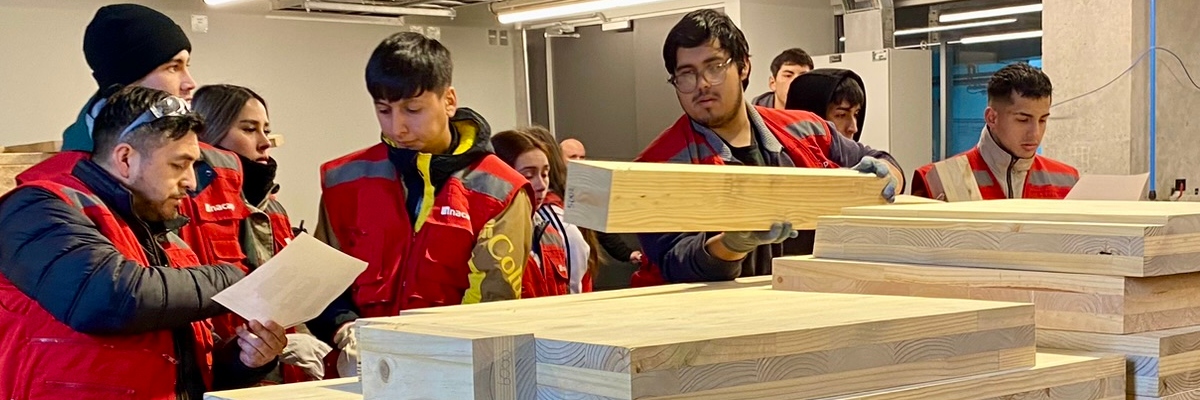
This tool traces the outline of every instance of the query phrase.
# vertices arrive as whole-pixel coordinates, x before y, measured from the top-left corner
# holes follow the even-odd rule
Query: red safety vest
[[[243,174],[241,164],[236,154],[201,142],[202,162],[208,165],[215,176],[208,177],[212,182],[202,191],[181,204],[181,213],[190,218],[193,222],[181,229],[181,236],[192,248],[197,249],[197,255],[203,264],[227,263],[239,266],[245,272],[251,272],[243,262],[246,256],[241,243],[241,224],[252,212],[245,202],[242,193]],[[290,222],[283,207],[271,195],[264,212],[270,220],[274,253],[278,253],[293,237]],[[222,340],[235,340],[237,328],[247,321],[234,313],[228,313],[212,318],[213,330]],[[310,381],[303,372],[294,366],[283,365],[284,383]],[[294,329],[289,329],[288,333],[294,333]]]
[[[0,399],[176,399],[177,364],[172,331],[164,330],[130,335],[96,336],[79,333],[57,320],[35,301],[18,290],[7,279],[0,277],[0,366]],[[147,265],[148,259],[134,233],[124,221],[118,217],[82,182],[72,175],[60,174],[51,179],[27,182],[21,187],[38,187],[48,190],[83,212],[126,258]],[[207,386],[211,388],[212,348],[211,326],[207,320],[193,323],[197,358]],[[173,268],[184,268],[200,264],[184,242],[173,235],[167,235],[172,240],[161,244]]]
[[[570,273],[565,239],[564,235],[552,221],[543,219],[535,212],[534,219],[534,246],[533,255],[527,264],[523,277],[522,294],[528,297],[537,297],[561,295],[569,294]]]
[[[782,147],[782,151],[796,167],[811,168],[840,168],[827,155],[835,132],[830,131],[828,122],[811,112],[795,110],[784,110],[755,106],[765,126]],[[705,136],[694,129],[690,118],[685,114],[672,126],[666,130],[636,158],[636,162],[666,162],[717,165],[725,164],[718,151]],[[631,278],[632,288],[665,284],[658,266],[645,259]]]
[[[180,230],[180,236],[190,244],[202,263],[207,264],[225,263],[240,266],[244,272],[250,272],[243,263],[245,256],[240,243],[240,222],[250,215],[250,210],[245,204],[242,194],[242,183],[243,179],[240,161],[235,153],[218,149],[206,143],[200,143],[201,161],[196,162],[208,165],[213,176],[197,177],[198,180],[210,180],[210,184],[201,191],[180,204],[180,212],[192,221]],[[223,332],[217,332],[224,338]]]
[[[17,185],[35,181],[53,178],[62,175],[66,175],[70,174],[75,166],[81,161],[90,158],[91,153],[82,151],[67,151],[58,153],[53,156],[34,165],[17,175],[15,180]]]
[[[529,182],[493,155],[483,157],[448,180],[436,195],[432,209],[422,228],[415,232],[405,208],[405,193],[396,168],[388,158],[386,145],[381,143],[322,165],[322,200],[328,224],[343,252],[368,263],[368,267],[351,286],[352,297],[362,317],[396,316],[403,310],[437,306],[460,304],[469,286],[470,262],[474,246],[488,222],[496,217],[520,194],[529,195]],[[515,267],[525,266],[526,260],[508,260]],[[497,246],[502,245],[503,236],[496,236]]]
[[[1066,164],[1040,155],[1036,155],[1023,183],[1022,197],[1028,199],[1064,199],[1079,179],[1078,170]],[[956,156],[967,158],[980,190],[981,197],[985,200],[1006,199],[1003,185],[1007,184],[993,175],[978,147]],[[916,196],[931,198],[929,179],[941,179],[938,175],[929,176],[929,172],[934,168],[932,163],[915,170],[911,193]]]

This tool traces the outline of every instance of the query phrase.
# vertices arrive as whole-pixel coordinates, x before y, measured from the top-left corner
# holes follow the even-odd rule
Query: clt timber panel
[[[941,266],[824,259],[807,256],[777,258],[774,262],[775,289],[817,292],[969,299],[1035,303],[1037,328],[1110,333],[1133,333],[1200,325],[1200,273],[1143,278]]]
[[[329,380],[270,386],[224,391],[210,392],[204,395],[204,400],[363,400],[362,388],[358,378],[342,378]]]
[[[1064,400],[1119,400],[1125,398],[1125,371],[1124,360],[1120,355],[1097,354],[1052,350],[1038,352],[1036,365],[1032,368],[948,380],[831,398],[831,400],[915,400],[938,399],[972,400],[1029,399]]]
[[[587,302],[451,313],[402,316],[364,321],[360,336],[363,357],[364,387],[368,398],[412,398],[415,383],[377,386],[378,381],[395,382],[394,374],[381,376],[402,358],[414,369],[433,368],[445,362],[442,356],[424,357],[420,355],[453,353],[442,345],[446,337],[455,338],[465,326],[488,337],[534,335],[537,390],[541,398],[683,399],[788,399],[824,397],[1030,367],[1035,363],[1033,312],[1032,305],[980,301],[807,293],[750,288],[657,295],[652,300],[636,297]],[[465,367],[457,376],[468,383]],[[428,396],[420,398],[473,398]],[[473,358],[473,367],[484,364]]]
[[[1129,395],[1141,398],[1185,399],[1194,397],[1200,389],[1200,326],[1188,327],[1124,335],[1048,330],[1038,330],[1038,343],[1040,347],[1123,354],[1126,358],[1128,381],[1127,391]]]
[[[813,255],[824,258],[988,268],[997,268],[1099,275],[1141,277],[1200,272],[1200,203],[1178,208],[1171,203],[1154,203],[1163,206],[1156,215],[1152,211],[1157,207],[1133,208],[1129,213],[1121,214],[1103,207],[1111,202],[1097,202],[1101,206],[1077,205],[1080,214],[961,212],[960,207],[972,203],[949,203],[937,205],[900,205],[888,207],[846,208],[845,213],[895,214],[895,216],[833,216],[820,218]],[[989,200],[996,210],[1006,210],[1006,202]],[[1083,221],[1056,221],[1075,219]]]
[[[772,167],[583,161],[571,161],[569,168],[565,205],[567,222],[598,231],[616,233],[738,231],[768,230],[773,222],[790,221],[799,229],[814,229],[818,216],[839,214],[842,207],[885,204],[881,192],[887,180],[845,169],[780,168]]]

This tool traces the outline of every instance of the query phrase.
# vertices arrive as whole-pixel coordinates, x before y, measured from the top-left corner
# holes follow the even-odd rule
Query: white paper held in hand
[[[213,299],[246,320],[273,321],[286,328],[293,327],[318,316],[323,309],[346,290],[367,267],[367,263],[347,255],[306,234],[301,234],[295,238],[281,251],[245,278],[215,295]]]

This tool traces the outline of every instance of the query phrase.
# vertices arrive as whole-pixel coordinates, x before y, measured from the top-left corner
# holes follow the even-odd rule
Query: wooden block
[[[1032,305],[939,299],[801,293],[750,288],[692,292],[468,312],[405,315],[376,321],[377,332],[399,333],[414,325],[454,329],[462,326],[491,331],[519,330],[535,335],[538,393],[573,393],[589,398],[640,399],[651,398],[748,399],[763,393],[804,393],[808,399],[1033,366],[1034,361]],[[373,348],[365,342],[402,342],[393,335],[363,336],[359,340],[361,348]],[[364,363],[365,389],[377,377]]]
[[[1197,214],[1171,219],[1173,223],[1102,222],[1104,215],[1093,216],[1094,222],[1061,222],[1040,220],[1041,214],[1026,215],[1021,220],[993,219],[982,213],[960,218],[940,218],[947,213],[931,212],[922,217],[833,216],[820,218],[813,254],[825,258],[958,266],[1139,277],[1200,272],[1200,207],[1194,207]],[[903,205],[890,208],[904,210],[925,205]]]
[[[358,378],[343,378],[338,379],[251,388],[225,391],[209,392],[204,395],[204,400],[363,400],[362,388]]]
[[[842,207],[854,205],[877,205],[885,202],[880,194],[887,180],[845,169],[824,169],[585,161],[571,161],[565,198],[567,222],[598,231],[614,233],[739,231],[767,230],[775,221],[791,221],[797,229],[814,229],[817,216],[838,214]]]
[[[1131,395],[1127,396],[1127,400],[1200,400],[1200,390],[1196,391],[1186,392],[1167,396],[1159,397],[1141,396]]]
[[[841,400],[913,400],[936,399],[975,400],[996,399],[1044,399],[1062,400],[1123,399],[1125,395],[1125,379],[1124,360],[1120,355],[1096,354],[1052,350],[1038,352],[1036,365],[1032,368],[966,377],[831,398]]]
[[[897,205],[910,204],[922,204],[941,203],[941,201],[931,199],[923,197],[910,195],[896,195],[893,204]]]
[[[45,141],[47,142],[42,142],[5,146],[0,146],[0,153],[56,153],[61,151],[62,141]]]
[[[1168,225],[1172,233],[1195,232],[1200,224],[1200,203],[1188,202],[1150,202],[1019,199],[1004,199],[979,202],[941,203],[902,205],[846,207],[840,215],[915,218],[1010,220],[1030,220],[1056,222],[1113,223]]]
[[[983,200],[974,172],[966,157],[951,157],[933,164],[933,173],[937,174],[941,179],[930,180],[930,183],[936,183],[942,185],[938,188],[930,188],[932,192],[936,193],[940,192],[942,198],[948,202],[971,201]]]
[[[774,262],[775,289],[818,292],[969,299],[1034,303],[1037,313],[1038,329],[1070,330],[1121,334],[1152,331],[1200,324],[1200,273],[1144,278],[920,265],[826,259],[809,256],[776,258]]]
[[[358,332],[363,377],[372,377],[363,381],[365,399],[434,399],[521,400],[534,398],[536,394],[534,339],[532,335],[500,331],[489,331],[443,326],[393,325],[386,330],[373,326],[360,326]]]
[[[1192,396],[1186,393],[1200,391],[1200,326],[1188,327],[1124,335],[1048,330],[1038,330],[1038,343],[1040,347],[1116,353],[1125,355],[1127,370],[1129,395],[1153,398],[1175,396]]]
[[[752,277],[739,278],[733,281],[697,283],[674,284],[584,293],[567,296],[551,296],[507,301],[436,307],[408,310],[403,311],[403,315],[454,313],[505,310],[543,306],[595,302],[604,300],[680,293],[699,292],[717,290],[758,288],[763,289],[770,289],[772,282],[772,276],[756,276]],[[369,321],[388,320],[376,318]]]
[[[30,167],[54,155],[53,153],[0,153],[0,196],[16,187],[15,177]]]

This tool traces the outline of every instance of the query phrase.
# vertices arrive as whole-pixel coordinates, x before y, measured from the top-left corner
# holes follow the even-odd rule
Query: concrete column
[[[1179,60],[1165,51],[1157,51],[1157,157],[1158,192],[1160,197],[1168,196],[1176,178],[1187,178],[1188,196],[1184,199],[1200,201],[1200,197],[1194,196],[1193,188],[1200,187],[1200,90],[1189,80]],[[1178,55],[1194,79],[1200,82],[1200,41],[1195,40],[1200,36],[1200,1],[1188,0],[1157,0],[1157,45]]]
[[[1132,62],[1147,50],[1147,0],[1044,0],[1043,23],[1043,66],[1054,85],[1054,102],[1058,104],[1105,85],[1126,70]],[[1148,167],[1145,156],[1148,137],[1147,64],[1143,63],[1108,87],[1085,97],[1054,107],[1043,145],[1044,154],[1073,165],[1084,173],[1105,174],[1128,174],[1145,172]]]

